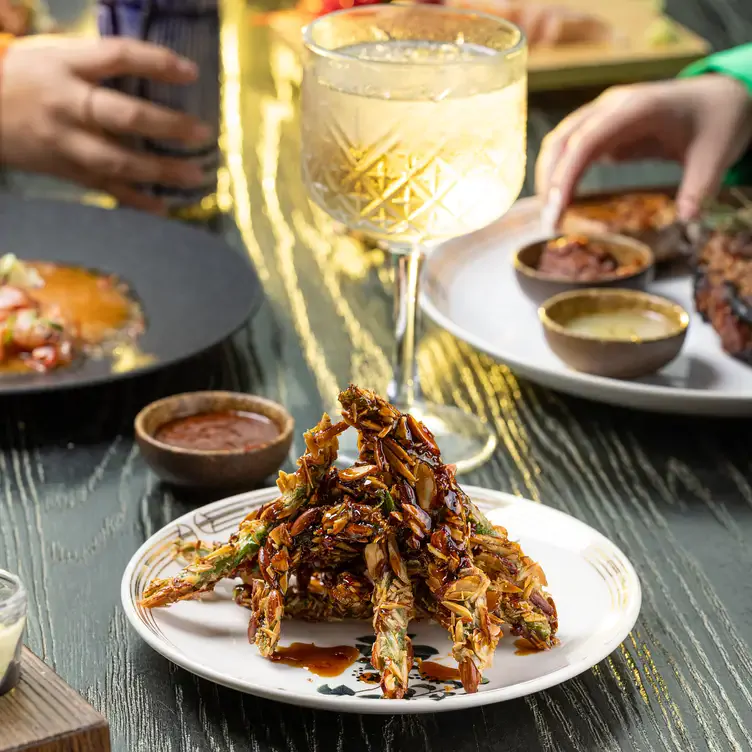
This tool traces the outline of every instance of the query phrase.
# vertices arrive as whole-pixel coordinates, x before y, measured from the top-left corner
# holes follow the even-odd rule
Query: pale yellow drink
[[[483,66],[497,53],[478,44],[402,40],[362,43],[337,50],[360,62],[356,77],[346,62],[340,67],[327,64],[325,77],[314,70],[304,80],[303,168],[312,199],[332,216],[349,227],[396,244],[433,244],[486,226],[506,212],[521,191],[525,170],[526,80],[524,62],[501,71],[498,66]]]
[[[18,683],[21,674],[20,659],[23,635],[26,622],[27,606],[27,599],[26,592],[20,580],[14,575],[0,569],[0,696],[12,690]],[[0,740],[3,738],[0,728]]]
[[[1,683],[11,664],[15,660],[17,653],[19,644],[25,627],[25,617],[13,624],[8,626],[0,625],[0,683]]]

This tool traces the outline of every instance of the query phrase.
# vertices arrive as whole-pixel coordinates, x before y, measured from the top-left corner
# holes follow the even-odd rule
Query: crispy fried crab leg
[[[421,549],[426,565],[428,586],[438,603],[437,618],[447,629],[453,642],[453,654],[458,663],[464,687],[469,692],[477,691],[483,669],[490,665],[501,633],[499,617],[489,614],[486,597],[490,582],[485,573],[475,565],[469,545],[471,526],[467,516],[467,498],[455,481],[454,475],[441,460],[439,450],[430,432],[410,415],[405,415],[374,393],[352,386],[340,394],[344,420],[359,431],[360,458],[365,463],[375,464],[391,480],[390,493],[400,501],[400,511],[408,533],[406,544],[410,549]]]
[[[421,548],[427,564],[427,583],[439,605],[439,620],[447,629],[453,642],[453,654],[458,663],[463,685],[468,693],[477,691],[483,669],[490,665],[501,631],[496,619],[489,615],[486,600],[489,579],[473,562],[467,546],[470,531],[463,502],[464,496],[446,466],[441,462],[439,450],[430,432],[411,416],[403,414],[374,393],[351,386],[340,394],[344,420],[360,432],[361,460],[373,463],[392,477],[392,496],[398,496],[402,515],[409,533],[407,546],[414,549]]]
[[[262,579],[253,582],[253,612],[249,623],[248,632],[249,639],[255,638],[255,643],[262,657],[270,657],[274,652],[279,640],[282,619],[284,615],[284,601],[289,583],[290,557],[288,548],[293,544],[288,523],[281,523],[271,530],[264,545],[259,551],[258,564]]]
[[[414,610],[414,602],[412,588],[405,564],[400,554],[394,533],[366,547],[365,555],[368,572],[373,585],[373,623],[376,639],[373,646],[371,662],[380,675],[380,680],[383,696],[388,699],[402,699],[408,688],[409,674],[413,664],[413,648],[408,632],[408,626]]]
[[[216,542],[212,543],[198,539],[192,540],[177,539],[174,544],[174,559],[186,566],[194,563],[207,556],[225,544]]]
[[[383,527],[381,516],[375,508],[349,499],[328,507],[310,507],[290,523],[283,523],[272,530],[258,557],[259,566],[264,583],[254,591],[254,611],[249,628],[249,637],[253,636],[261,654],[266,657],[272,655],[278,643],[285,606],[285,597],[289,584],[289,574],[303,561],[310,565],[319,565],[326,561],[330,566],[338,560],[345,561],[361,554],[365,544],[381,534]],[[321,522],[307,535],[302,535],[318,517]]]
[[[172,578],[154,581],[145,591],[140,604],[146,608],[164,606],[183,599],[195,597],[198,593],[211,591],[219,580],[232,576],[239,566],[256,555],[272,529],[286,519],[296,514],[300,509],[316,492],[324,480],[333,470],[332,466],[338,451],[338,436],[347,426],[342,423],[332,425],[330,418],[325,414],[317,426],[305,433],[306,453],[301,457],[297,471],[291,475],[281,471],[277,483],[281,496],[276,500],[264,506],[257,516],[245,519],[227,544],[213,550],[206,556],[190,564]]]
[[[350,571],[323,570],[312,572],[304,589],[297,585],[290,588],[285,601],[285,618],[317,622],[329,622],[347,619],[364,620],[373,618],[373,611],[371,601],[373,587],[368,577],[363,573],[358,574]],[[253,609],[253,585],[246,584],[236,586],[234,593],[236,603],[248,609]]]
[[[557,644],[556,634],[558,627],[557,611],[553,598],[545,592],[544,588],[547,584],[545,574],[540,566],[524,553],[518,543],[509,540],[506,528],[493,525],[469,498],[467,504],[468,514],[473,530],[471,541],[475,561],[491,579],[489,594],[496,600],[495,614],[504,622],[510,625],[513,634],[524,637],[537,649],[546,650]]]

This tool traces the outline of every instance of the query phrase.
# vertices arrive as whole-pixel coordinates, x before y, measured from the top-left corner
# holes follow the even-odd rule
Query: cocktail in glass
[[[358,7],[322,16],[304,29],[306,53],[302,97],[303,174],[313,201],[342,224],[386,244],[396,259],[396,350],[393,379],[386,394],[402,411],[410,411],[432,429],[448,461],[456,463],[461,472],[486,460],[496,445],[495,435],[482,420],[455,407],[425,402],[420,393],[416,361],[419,283],[424,256],[437,244],[487,226],[507,211],[521,191],[525,173],[527,94],[525,38],[517,27],[499,18],[476,12],[433,5],[384,4]]]

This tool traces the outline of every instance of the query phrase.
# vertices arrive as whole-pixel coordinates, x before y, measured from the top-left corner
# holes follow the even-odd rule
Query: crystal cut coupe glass
[[[433,431],[448,461],[456,463],[460,472],[475,467],[488,458],[496,445],[495,435],[482,420],[455,407],[425,402],[420,391],[416,361],[421,267],[426,254],[439,243],[478,230],[502,216],[518,197],[525,175],[527,95],[525,38],[515,25],[483,13],[432,5],[389,4],[358,7],[325,15],[304,28],[305,60],[302,101],[303,175],[313,201],[341,224],[386,244],[395,257],[396,296],[395,313],[396,347],[393,378],[387,395],[402,410],[411,412]]]

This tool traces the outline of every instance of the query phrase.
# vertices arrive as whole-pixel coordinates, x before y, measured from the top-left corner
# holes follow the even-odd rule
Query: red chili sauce
[[[275,423],[264,415],[241,411],[218,411],[199,414],[170,421],[158,429],[155,435],[156,440],[180,448],[207,451],[230,450],[249,450],[264,445],[276,438],[280,432]]]

